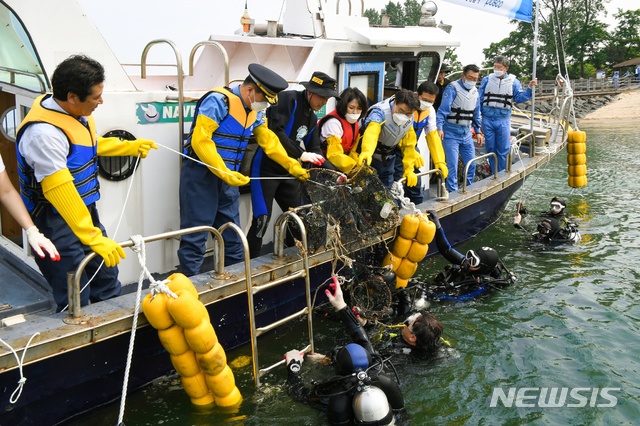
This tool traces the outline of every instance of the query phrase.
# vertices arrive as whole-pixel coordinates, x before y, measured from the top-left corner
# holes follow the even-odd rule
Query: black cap
[[[306,89],[320,96],[327,97],[338,97],[339,95],[337,91],[337,81],[325,73],[316,71],[313,74],[310,81],[301,83]]]
[[[255,63],[248,65],[249,75],[254,82],[264,95],[267,101],[272,105],[277,103],[277,94],[288,87],[286,80],[276,73],[262,65]]]
[[[442,64],[441,68],[439,72],[449,72],[451,71],[447,64]]]

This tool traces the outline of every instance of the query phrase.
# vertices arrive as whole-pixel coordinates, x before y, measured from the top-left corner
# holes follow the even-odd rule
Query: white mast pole
[[[536,79],[537,65],[537,58],[538,36],[538,26],[539,8],[540,0],[535,0],[536,5],[535,9],[534,30],[533,56],[532,79]],[[531,115],[531,132],[533,133],[534,124],[535,102],[535,86],[532,90]],[[531,152],[535,153],[535,138],[532,133],[531,147],[532,145]]]

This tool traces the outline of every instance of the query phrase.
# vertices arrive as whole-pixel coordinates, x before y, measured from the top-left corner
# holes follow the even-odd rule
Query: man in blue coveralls
[[[192,126],[185,148],[186,154],[208,165],[203,165],[194,161],[183,161],[180,179],[180,212],[182,229],[197,226],[212,226],[217,228],[231,221],[240,227],[239,206],[239,186],[249,183],[249,178],[239,172],[249,139],[253,135],[266,154],[297,178],[303,180],[308,179],[308,172],[294,159],[289,157],[277,137],[266,125],[263,114],[268,106],[277,103],[277,94],[289,86],[283,78],[271,70],[259,64],[252,64],[248,67],[249,75],[242,84],[233,88],[218,87],[204,95],[197,103]],[[199,232],[182,236],[178,253],[181,271],[188,276],[199,273],[203,262],[208,232]],[[244,259],[241,240],[235,232],[229,229],[223,233],[226,265],[240,262]]]
[[[499,172],[506,168],[506,157],[512,147],[510,141],[511,135],[510,120],[513,103],[522,103],[531,99],[533,87],[537,85],[537,79],[532,79],[527,89],[523,90],[520,82],[515,75],[508,73],[510,61],[502,55],[495,56],[493,73],[483,78],[478,93],[481,104],[482,120],[482,129],[484,133],[487,153],[492,152],[497,155]],[[489,160],[493,173],[495,169],[493,156]]]
[[[437,125],[438,133],[442,141],[445,153],[447,167],[449,172],[446,181],[447,191],[452,192],[458,190],[458,155],[460,155],[464,165],[475,157],[475,150],[472,138],[471,127],[476,131],[477,143],[481,146],[483,139],[483,135],[480,131],[481,123],[481,116],[476,85],[479,75],[479,69],[474,63],[464,67],[461,78],[449,84],[444,90],[442,102],[437,112]],[[467,185],[472,184],[475,174],[475,164],[471,164],[467,176]]]

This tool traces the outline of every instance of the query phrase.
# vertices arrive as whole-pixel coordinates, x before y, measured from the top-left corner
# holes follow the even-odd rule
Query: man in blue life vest
[[[97,137],[96,126],[91,113],[103,102],[102,97],[105,77],[103,65],[88,57],[79,55],[67,58],[56,67],[51,80],[53,93],[38,97],[17,131],[17,146],[21,194],[34,223],[56,246],[60,254],[60,260],[54,263],[50,257],[35,258],[38,267],[52,288],[58,313],[67,306],[67,272],[74,271],[91,250],[103,258],[94,257],[87,265],[81,277],[81,286],[87,283],[89,276],[94,276],[89,287],[81,292],[81,305],[104,300],[120,295],[121,287],[116,266],[125,255],[123,248],[107,236],[104,226],[100,223],[96,203],[100,199],[97,156],[137,156],[146,157],[150,149],[158,149],[153,141],[142,139],[123,141],[116,137],[106,138]]]
[[[277,102],[277,94],[288,87],[288,83],[283,78],[271,70],[259,64],[249,64],[249,75],[241,84],[232,88],[218,87],[201,97],[196,106],[193,123],[185,147],[186,154],[208,165],[203,165],[194,161],[183,161],[180,179],[180,225],[182,229],[202,225],[218,227],[231,221],[240,227],[239,204],[239,187],[248,183],[250,179],[239,172],[249,139],[253,135],[260,146],[268,156],[281,165],[292,175],[301,180],[308,179],[308,173],[297,160],[289,157],[277,137],[267,126],[263,110]],[[182,235],[178,254],[181,272],[188,276],[199,274],[204,258],[208,232]],[[240,237],[230,228],[223,233],[226,265],[240,262],[245,258]]]
[[[406,183],[408,187],[415,187],[418,179],[413,169],[424,166],[423,158],[416,149],[416,135],[413,125],[413,114],[420,106],[418,97],[415,93],[405,89],[400,89],[395,95],[370,107],[365,118],[361,131],[362,136],[357,149],[358,155],[357,165],[369,164],[376,170],[381,181],[387,188],[391,188],[394,179],[395,151],[397,146],[403,153],[403,177],[407,178]]]
[[[423,130],[429,151],[434,161],[434,167],[440,169],[444,178],[446,178],[448,173],[441,141],[437,132],[436,121],[436,112],[433,105],[439,90],[435,83],[427,80],[422,83],[418,86],[417,93],[420,104],[419,109],[414,112],[413,125],[416,136],[418,141]],[[404,191],[405,197],[409,198],[414,204],[418,204],[422,202],[424,196],[420,182],[414,187],[404,186]],[[395,152],[396,153],[394,180],[401,179],[403,172],[402,165],[403,158],[402,153],[398,147]],[[419,173],[421,169],[415,168],[414,173]]]
[[[475,157],[475,150],[472,138],[471,127],[475,129],[478,146],[483,143],[483,135],[480,131],[481,123],[480,105],[478,101],[478,92],[476,88],[476,84],[480,74],[477,65],[471,64],[464,67],[461,78],[449,84],[444,91],[442,102],[437,112],[437,125],[438,133],[442,141],[445,153],[447,167],[449,172],[446,181],[446,187],[449,192],[457,191],[458,187],[458,155],[460,155],[464,165]],[[467,185],[472,184],[475,174],[475,164],[472,164],[468,171],[467,177]]]
[[[533,87],[537,86],[537,79],[532,79],[527,89],[523,90],[520,82],[515,75],[508,73],[510,62],[504,55],[495,56],[493,73],[484,78],[478,90],[478,95],[481,103],[482,123],[482,129],[485,139],[487,153],[492,152],[497,155],[499,172],[506,168],[506,158],[511,149],[510,118],[513,104],[522,103],[531,99]],[[488,158],[493,172],[495,168],[493,156]]]

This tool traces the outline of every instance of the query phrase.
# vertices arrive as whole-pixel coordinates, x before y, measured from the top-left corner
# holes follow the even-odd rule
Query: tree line
[[[615,22],[611,29],[603,20],[609,13],[606,7],[611,0],[536,0],[541,2],[540,7],[537,56],[537,78],[542,79],[553,80],[559,72],[573,79],[595,77],[597,70],[606,70],[610,76],[614,65],[627,60],[640,57],[640,9],[623,11],[619,8],[614,14]],[[507,37],[500,41],[492,43],[483,50],[485,60],[481,67],[491,67],[495,56],[501,54],[511,59],[510,72],[520,76],[530,75],[533,67],[534,23],[510,20],[516,27]],[[418,25],[424,0],[405,0],[404,3],[389,1],[383,10],[367,9],[364,13],[371,25],[380,25],[382,13],[390,16],[390,25]],[[444,60],[454,69],[461,69],[464,64],[460,63],[454,49],[448,48]]]

